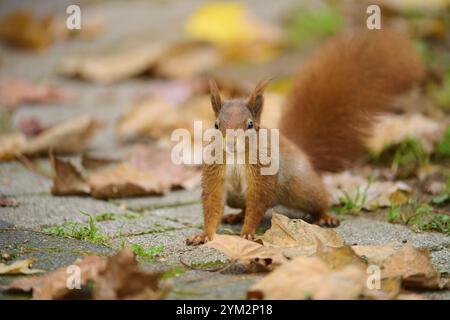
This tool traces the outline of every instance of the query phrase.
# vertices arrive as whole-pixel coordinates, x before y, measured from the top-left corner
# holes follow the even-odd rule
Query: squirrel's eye
[[[249,121],[247,125],[247,129],[253,129],[254,126],[253,121]]]
[[[215,129],[219,129],[219,125],[218,122],[214,122],[216,123],[214,125]]]

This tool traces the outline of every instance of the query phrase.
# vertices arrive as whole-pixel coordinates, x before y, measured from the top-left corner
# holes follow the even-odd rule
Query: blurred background
[[[150,141],[159,146],[167,146],[172,131],[177,128],[192,128],[193,120],[203,120],[206,126],[212,126],[214,118],[210,108],[207,81],[208,77],[215,77],[225,97],[244,95],[261,79],[273,78],[266,93],[266,105],[262,122],[269,127],[276,127],[285,96],[291,85],[293,76],[313,50],[328,38],[340,33],[366,27],[368,5],[377,4],[381,9],[381,28],[399,30],[411,37],[426,66],[427,74],[421,86],[395,103],[397,117],[378,127],[377,140],[367,144],[373,156],[368,163],[388,165],[391,173],[378,176],[384,179],[419,177],[430,157],[440,165],[438,195],[443,191],[450,152],[449,116],[450,112],[450,13],[448,0],[306,1],[286,0],[282,1],[252,0],[241,1],[143,0],[120,1],[116,0],[81,1],[50,0],[8,1],[2,0],[0,8],[0,159],[9,160],[21,155],[28,157],[47,154],[50,149],[59,154],[89,152],[97,157],[122,158],[139,141]],[[72,30],[66,28],[66,20],[72,15],[65,10],[71,5],[80,6],[81,28]],[[383,155],[386,149],[389,155],[385,161]]]

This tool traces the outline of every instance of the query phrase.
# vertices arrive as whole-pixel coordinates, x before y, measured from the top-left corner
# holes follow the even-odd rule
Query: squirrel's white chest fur
[[[228,193],[232,193],[236,195],[239,194],[244,194],[248,187],[246,175],[245,165],[241,164],[226,164],[225,183],[225,191]]]

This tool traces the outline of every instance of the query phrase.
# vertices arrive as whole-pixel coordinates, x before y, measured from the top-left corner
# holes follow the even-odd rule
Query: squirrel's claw
[[[204,234],[197,234],[199,235],[194,235],[187,238],[186,241],[186,245],[198,246],[199,245],[206,243],[208,240],[207,236]]]
[[[331,214],[325,213],[316,221],[316,224],[321,225],[319,226],[333,228],[340,226],[340,222],[338,218]]]
[[[256,239],[256,235],[254,234],[242,234],[242,237],[247,240],[251,241],[255,241]]]

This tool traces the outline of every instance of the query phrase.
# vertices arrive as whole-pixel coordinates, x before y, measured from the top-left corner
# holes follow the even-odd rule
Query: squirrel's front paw
[[[324,227],[334,228],[339,226],[340,222],[338,218],[333,215],[328,213],[325,213],[321,215],[321,217],[315,223],[321,226]]]
[[[208,239],[206,235],[202,233],[202,234],[195,235],[191,236],[186,239],[186,244],[189,245],[197,246],[205,243],[209,240]]]
[[[254,234],[243,233],[241,236],[245,239],[251,241],[255,241],[256,239],[256,235]]]

